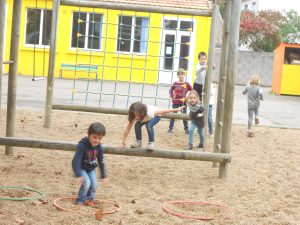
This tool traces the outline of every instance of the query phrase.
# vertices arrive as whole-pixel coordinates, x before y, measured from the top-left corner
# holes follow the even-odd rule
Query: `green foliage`
[[[255,51],[263,51],[272,52],[280,42],[295,43],[296,39],[300,37],[300,16],[295,10],[291,10],[283,14],[277,11],[267,10],[263,10],[256,14],[251,11],[243,11],[241,15],[240,36],[240,45],[245,45]]]
[[[281,26],[286,23],[286,19],[280,12],[276,11],[267,10],[263,10],[256,14],[250,11],[243,11],[241,15],[240,34],[240,44],[246,45],[255,51],[265,51],[270,52],[274,50],[274,49],[281,40],[280,31]]]
[[[295,43],[296,39],[299,38],[300,38],[300,16],[295,10],[291,10],[287,12],[286,11],[286,16],[287,20],[285,24],[281,27],[281,31],[282,41],[284,42],[291,43]]]

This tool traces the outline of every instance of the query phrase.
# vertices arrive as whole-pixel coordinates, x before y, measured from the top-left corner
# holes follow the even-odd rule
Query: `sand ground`
[[[31,187],[45,193],[44,204],[38,200],[30,201],[0,201],[0,224],[102,224],[131,225],[140,224],[151,225],[166,224],[170,225],[193,224],[214,224],[285,225],[295,225],[300,223],[300,199],[299,164],[300,130],[260,127],[255,127],[255,138],[247,138],[245,134],[246,127],[239,125],[233,126],[231,152],[233,158],[229,168],[229,175],[227,179],[223,180],[218,179],[218,168],[212,168],[211,162],[203,162],[105,155],[106,165],[109,177],[109,182],[104,184],[100,183],[96,198],[110,199],[119,203],[122,208],[118,213],[106,216],[99,222],[94,217],[76,213],[59,211],[53,205],[53,200],[59,197],[76,195],[79,188],[73,177],[70,164],[74,153],[62,151],[21,148],[15,148],[13,156],[4,156],[4,146],[0,146],[1,155],[0,160],[0,186],[9,185]],[[119,145],[127,122],[125,116],[70,112],[54,111],[52,125],[50,129],[43,128],[43,111],[17,111],[15,136],[51,140],[76,142],[85,135],[86,130],[90,123],[97,121],[104,123],[107,129],[107,136],[103,139],[104,144]],[[227,220],[212,208],[190,207],[173,207],[177,210],[192,215],[209,215],[218,219],[207,222],[179,218],[165,213],[162,209],[162,203],[172,200],[184,200],[207,201],[219,204],[228,205],[231,210],[226,213],[231,217]],[[178,120],[175,125],[175,133],[171,135],[166,135],[168,120],[162,120],[156,127],[156,147],[162,149],[181,149],[187,146],[187,137],[184,133],[182,123]],[[4,137],[6,113],[2,109],[0,117],[0,135]],[[19,196],[23,194],[31,194],[2,190],[0,195]],[[134,131],[129,137],[129,142],[134,141]],[[212,145],[211,138],[208,145]]]

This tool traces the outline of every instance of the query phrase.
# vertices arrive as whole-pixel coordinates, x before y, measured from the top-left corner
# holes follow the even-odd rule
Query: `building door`
[[[173,19],[165,19],[164,22],[160,55],[159,72],[158,82],[160,83],[169,84],[173,83],[177,78],[177,69],[182,68],[187,71],[187,80],[191,80],[191,74],[192,68],[194,43],[193,32],[193,28],[194,22],[185,20]]]

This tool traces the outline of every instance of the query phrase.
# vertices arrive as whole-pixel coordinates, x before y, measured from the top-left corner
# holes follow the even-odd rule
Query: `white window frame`
[[[186,18],[176,17],[166,16],[162,18],[161,23],[161,27],[162,31],[160,32],[160,36],[161,36],[160,40],[164,40],[166,34],[174,34],[179,33],[182,35],[186,35],[190,34],[190,43],[189,56],[195,56],[196,39],[197,27],[197,20],[194,18]],[[163,73],[172,73],[172,72],[172,70],[162,70],[164,63],[163,65],[164,55],[164,49],[165,45],[164,43],[160,45],[159,55],[160,53],[159,61],[158,66],[159,64],[159,72],[161,73],[158,77],[163,79]],[[190,82],[191,84],[192,80],[192,77],[194,69],[194,59],[190,58],[188,65],[188,70],[186,76],[186,81]],[[164,20],[174,20],[178,21],[177,28],[176,30],[170,30],[164,29]],[[180,31],[180,22],[182,21],[193,22],[193,31]],[[180,48],[177,45],[175,48],[175,52],[179,55]],[[176,78],[176,75],[173,75],[172,80],[170,79],[171,82],[174,82]],[[166,83],[163,81],[158,80],[160,81],[157,82],[162,83]],[[178,42],[178,39],[175,39],[175,42]],[[176,74],[176,71],[173,73]]]
[[[27,28],[27,21],[28,9],[31,9],[36,10],[35,8],[26,8],[26,13],[24,31],[24,46],[27,47],[44,48],[50,48],[50,45],[43,45],[42,42],[43,29],[44,13],[45,10],[49,10],[52,11],[52,9],[37,8],[37,10],[42,10],[41,11],[40,27],[39,30],[39,43],[37,44],[27,44],[26,42],[26,38],[27,32],[26,34]]]
[[[81,50],[84,51],[93,51],[98,52],[102,51],[103,42],[103,32],[104,16],[102,13],[98,13],[96,12],[95,14],[101,15],[102,19],[101,24],[102,22],[101,29],[101,36],[99,37],[100,39],[100,49],[95,49],[86,47],[88,46],[88,34],[87,36],[89,29],[89,25],[90,21],[89,19],[91,14],[95,12],[79,12],[81,13],[85,13],[87,14],[86,21],[88,21],[89,22],[86,22],[85,36],[84,43],[84,48],[77,47]],[[75,47],[72,47],[72,39],[73,27],[74,17],[74,13],[80,13],[77,11],[72,11],[72,21],[71,25],[70,40],[70,50],[75,51],[76,51],[77,48]]]
[[[150,17],[137,16],[127,15],[119,15],[118,18],[118,23],[116,35],[116,52],[120,54],[131,54],[144,56],[145,55],[148,53],[148,49],[149,31]],[[147,29],[148,29],[147,33],[148,35],[147,44],[147,48],[145,53],[137,52],[133,52],[134,44],[134,35],[135,27],[136,17],[143,18],[149,19],[148,20]],[[124,16],[133,17],[131,27],[134,29],[131,29],[130,47],[130,51],[118,51],[118,38],[119,34],[118,31],[120,23],[120,16]]]

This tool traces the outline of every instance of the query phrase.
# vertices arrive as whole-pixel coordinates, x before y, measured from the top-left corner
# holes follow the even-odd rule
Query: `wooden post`
[[[228,41],[229,27],[231,7],[231,0],[228,0],[224,5],[224,17],[223,24],[222,45],[221,56],[220,60],[219,73],[218,96],[217,98],[216,117],[215,124],[214,145],[213,150],[215,153],[220,152],[221,148],[222,129],[223,119],[225,91],[226,71],[227,73],[228,56],[227,58],[228,52]],[[213,167],[218,167],[217,163],[213,162]]]
[[[204,149],[205,151],[206,147],[205,143],[207,143],[207,139],[208,121],[208,117],[209,103],[211,87],[212,75],[214,62],[216,41],[217,37],[217,30],[218,24],[217,24],[219,13],[219,5],[215,3],[214,3],[211,26],[210,39],[208,57],[208,69],[205,81],[204,90],[204,100],[205,116],[205,120],[204,137],[205,135],[204,142]]]
[[[48,72],[47,85],[46,94],[45,113],[44,128],[49,128],[51,124],[52,103],[53,97],[53,93],[54,73],[55,69],[56,49],[56,42],[57,34],[58,18],[59,14],[60,0],[53,0],[52,15],[51,27],[50,40],[49,61]]]
[[[103,146],[104,153],[109,154],[146,157],[162,158],[175,159],[189,160],[204,161],[231,162],[231,156],[228,154],[217,153],[203,152],[197,152],[185,150],[160,150],[150,151],[144,148],[122,148],[114,146],[104,145]],[[0,145],[8,145],[13,146],[34,148],[51,149],[70,151],[74,151],[76,147],[76,143],[44,140],[40,140],[28,139],[12,137],[0,137]]]
[[[6,0],[0,0],[0,115],[1,113],[2,95],[2,83],[3,71],[4,53],[4,42],[5,28],[4,30],[5,25],[5,21],[6,5]]]
[[[13,14],[12,23],[11,36],[10,59],[13,63],[9,65],[8,89],[7,100],[7,110],[6,137],[10,137],[14,136],[15,121],[16,109],[16,104],[17,84],[18,62],[19,44],[20,34],[21,14],[22,0],[14,0],[13,7]],[[13,148],[10,146],[6,146],[5,153],[7,155],[13,154]]]
[[[227,57],[228,57],[227,73],[226,82],[225,100],[223,120],[222,134],[221,151],[223,153],[229,153],[230,149],[231,133],[232,125],[233,105],[234,101],[235,81],[236,75],[237,53],[239,41],[240,18],[241,12],[241,0],[232,0],[232,4],[230,18],[229,36],[228,53]],[[219,178],[224,178],[227,176],[228,164],[226,163],[220,163],[219,170]]]

